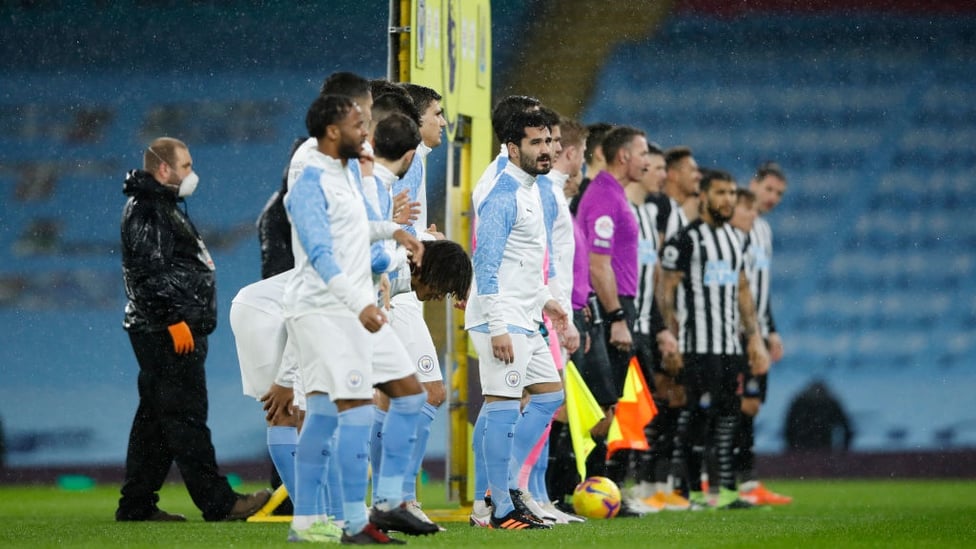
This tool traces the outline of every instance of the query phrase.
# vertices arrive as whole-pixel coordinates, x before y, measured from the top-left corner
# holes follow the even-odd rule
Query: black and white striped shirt
[[[637,282],[637,290],[635,298],[635,304],[637,311],[637,318],[635,324],[635,331],[644,334],[651,334],[651,313],[654,296],[654,276],[660,244],[660,235],[658,227],[658,218],[659,208],[656,202],[646,202],[640,205],[630,204],[638,223],[639,228],[638,259],[639,270]]]
[[[776,332],[775,324],[773,320],[769,297],[772,254],[773,250],[772,233],[771,227],[765,219],[757,217],[748,235],[736,228],[736,232],[740,239],[745,256],[745,266],[746,274],[750,284],[750,290],[755,302],[757,319],[760,333],[763,338],[767,338],[771,332]]]
[[[713,228],[700,219],[693,222],[666,243],[661,255],[661,265],[664,270],[681,271],[684,275],[678,290],[684,289],[683,303],[677,303],[678,334],[679,348],[683,353],[706,354],[742,354],[739,323],[738,290],[739,277],[744,268],[744,257],[739,240],[730,225],[726,224]],[[678,300],[683,299],[679,290]]]
[[[682,207],[678,204],[676,200],[665,195],[660,195],[665,199],[659,202],[660,214],[664,219],[659,220],[659,225],[663,223],[662,231],[664,235],[665,242],[674,236],[685,227],[689,224],[688,218]]]

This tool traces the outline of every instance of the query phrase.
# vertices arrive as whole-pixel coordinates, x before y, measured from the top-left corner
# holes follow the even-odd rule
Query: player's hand
[[[547,315],[556,331],[563,334],[566,330],[569,323],[567,315],[556,300],[550,299],[545,304],[542,311]]]
[[[514,349],[510,335],[507,333],[491,337],[491,341],[493,356],[497,359],[506,364],[510,364],[514,362]]]
[[[632,339],[632,334],[626,321],[610,322],[610,336],[609,343],[618,350],[622,352],[628,352],[631,348],[633,340]]]
[[[658,346],[658,348],[662,356],[665,355],[678,352],[678,345],[677,340],[670,330],[662,330],[656,335],[656,339]]]
[[[432,224],[426,230],[427,234],[431,235],[435,240],[446,240],[446,236],[442,232],[438,232],[436,224]]]
[[[168,330],[173,341],[175,353],[181,355],[192,353],[195,348],[194,338],[190,329],[184,320],[169,326]]]
[[[293,406],[294,394],[292,387],[285,387],[277,384],[273,384],[269,389],[260,399],[263,404],[263,408],[266,413],[266,420],[271,423],[278,424],[277,420],[284,418],[292,418],[295,414],[295,407]]]
[[[662,369],[671,377],[677,377],[683,368],[683,358],[681,354],[676,352],[674,352],[663,355]]]
[[[567,322],[567,326],[566,330],[562,332],[558,332],[559,339],[563,346],[570,354],[576,352],[580,345],[580,335],[574,323],[572,322]]]
[[[770,332],[768,339],[768,350],[771,363],[772,362],[778,362],[783,358],[784,350],[782,340],[779,334],[775,332]]]
[[[391,306],[391,298],[390,294],[391,290],[391,284],[387,273],[383,273],[380,277],[379,283],[379,287],[384,310],[390,310]]]
[[[415,237],[403,229],[399,229],[393,233],[393,238],[402,246],[406,249],[410,257],[410,261],[417,267],[421,267],[424,248],[422,243]]]
[[[374,304],[370,304],[361,311],[359,315],[359,319],[362,325],[370,332],[375,333],[386,323],[387,319],[385,314],[380,307]]]
[[[420,202],[410,202],[408,190],[404,189],[393,198],[393,220],[397,223],[403,225],[410,224],[418,218],[420,213]]]
[[[751,373],[754,375],[762,375],[768,372],[770,364],[770,358],[765,345],[760,335],[756,332],[749,340],[747,350]]]

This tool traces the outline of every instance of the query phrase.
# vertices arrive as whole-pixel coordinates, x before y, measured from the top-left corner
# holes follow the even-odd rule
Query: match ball
[[[584,480],[575,488],[573,496],[573,506],[576,513],[587,518],[596,519],[610,519],[617,515],[621,506],[621,494],[616,484],[608,478],[600,476],[594,476]]]

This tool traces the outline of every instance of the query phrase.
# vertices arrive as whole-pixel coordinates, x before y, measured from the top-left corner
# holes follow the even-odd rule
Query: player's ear
[[[410,149],[401,157],[401,161],[403,166],[408,167],[412,164],[416,151],[416,149]]]
[[[331,124],[326,126],[325,137],[330,140],[338,140],[341,133],[340,129],[338,125]]]
[[[518,144],[511,142],[507,142],[506,146],[508,153],[509,159],[519,159],[519,149]]]

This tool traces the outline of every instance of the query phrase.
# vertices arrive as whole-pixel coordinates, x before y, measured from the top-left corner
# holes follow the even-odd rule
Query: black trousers
[[[139,403],[131,428],[126,461],[126,472],[116,515],[117,519],[139,520],[147,517],[157,510],[158,494],[173,462],[177,464],[193,502],[201,510],[205,520],[221,520],[228,515],[237,498],[226,478],[219,474],[210,432],[207,426],[208,402],[204,365],[208,348],[206,336],[195,336],[195,351],[185,355],[176,355],[169,332],[164,331],[148,333],[129,333],[130,340],[140,368],[138,379]]]

